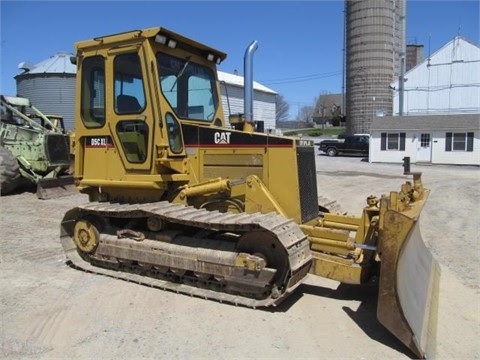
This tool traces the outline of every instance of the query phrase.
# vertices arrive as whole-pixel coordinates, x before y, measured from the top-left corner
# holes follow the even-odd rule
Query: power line
[[[272,85],[292,83],[309,81],[341,75],[341,71],[334,71],[336,72],[323,73],[319,73],[301,76],[285,78],[283,78],[268,80],[261,81],[262,84],[268,85]]]

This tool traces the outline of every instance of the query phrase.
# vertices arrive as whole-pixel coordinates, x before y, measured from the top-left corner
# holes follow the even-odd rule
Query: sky
[[[1,40],[0,57],[0,93],[14,95],[16,91],[14,76],[21,72],[17,65],[24,61],[36,64],[62,51],[75,53],[74,43],[81,40],[130,30],[161,26],[227,53],[227,58],[218,68],[222,71],[243,74],[243,57],[246,49],[253,40],[258,40],[258,49],[254,55],[254,80],[281,94],[290,105],[290,114],[293,118],[302,106],[313,105],[315,98],[324,93],[342,93],[343,16],[344,0],[290,1],[67,1],[10,1],[0,0],[0,36]],[[480,44],[480,9],[478,0],[464,1],[427,1],[407,0],[407,43],[424,45],[424,56],[433,53],[459,34],[475,44]]]

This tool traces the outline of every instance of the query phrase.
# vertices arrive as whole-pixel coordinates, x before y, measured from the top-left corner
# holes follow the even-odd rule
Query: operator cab
[[[153,156],[149,151],[153,144],[164,146],[169,157],[185,156],[181,123],[192,123],[210,126],[224,126],[224,120],[219,88],[217,82],[216,65],[226,58],[226,54],[162,28],[158,27],[101,37],[76,43],[80,78],[80,115],[81,123],[76,125],[77,129],[83,128],[106,144],[120,144],[127,168],[146,169],[150,167]]]

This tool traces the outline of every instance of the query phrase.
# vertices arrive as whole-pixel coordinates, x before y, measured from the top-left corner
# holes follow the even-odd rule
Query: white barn
[[[275,129],[276,107],[276,97],[277,93],[273,90],[255,81],[253,83],[253,115],[254,119],[257,124],[257,129],[261,132]],[[218,76],[221,86],[221,92],[222,102],[225,118],[228,123],[229,114],[235,114],[244,113],[244,78],[238,75],[217,71]]]
[[[401,163],[404,157],[409,157],[412,163],[480,165],[480,47],[460,37],[455,38],[405,74],[403,116],[374,117],[370,129],[370,143],[369,162]],[[398,90],[394,96],[394,115],[399,115],[399,95]],[[392,86],[397,90],[399,85],[397,80]]]
[[[458,36],[452,40],[415,67],[405,73],[403,115],[422,115],[480,113],[480,46]],[[395,115],[399,115],[399,85],[398,81],[392,84],[395,90],[393,107]]]
[[[404,157],[410,157],[411,163],[449,164],[466,165],[480,165],[480,116],[476,114],[461,114],[459,115],[402,116],[376,117],[371,124],[370,133],[371,131],[369,158],[370,162],[402,163]]]

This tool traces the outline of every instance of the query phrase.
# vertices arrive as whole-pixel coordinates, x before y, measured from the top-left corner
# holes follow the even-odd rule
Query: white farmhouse
[[[372,162],[402,163],[404,157],[410,157],[411,163],[449,164],[466,165],[480,165],[480,119],[478,114],[463,114],[459,115],[441,115],[393,117],[375,117],[370,129],[371,130],[369,161]]]

